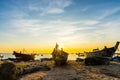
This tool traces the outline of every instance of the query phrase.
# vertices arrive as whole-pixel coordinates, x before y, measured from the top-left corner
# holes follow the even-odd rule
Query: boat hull
[[[105,48],[101,50],[93,52],[88,52],[84,53],[86,54],[86,57],[112,57],[115,53],[115,52],[117,49],[119,45],[119,42],[117,42],[115,46],[110,48],[107,48],[105,45]]]
[[[63,52],[64,53],[60,54],[58,53],[53,55],[53,60],[54,60],[56,65],[65,65],[67,61],[68,57],[68,54],[67,54]]]
[[[21,61],[28,61],[36,59],[35,58],[35,54],[27,54],[19,53],[15,51],[13,53],[14,56],[15,54],[16,60]]]
[[[57,66],[64,65],[67,63],[68,55],[68,53],[64,51],[63,52],[63,48],[60,49],[58,44],[57,43],[52,53],[52,57],[55,62],[55,63]]]

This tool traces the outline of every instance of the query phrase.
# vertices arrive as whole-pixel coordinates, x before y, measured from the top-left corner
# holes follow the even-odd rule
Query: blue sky
[[[120,32],[119,34],[120,28],[120,1],[118,0],[0,0],[0,48],[6,47],[10,48],[11,47],[20,47],[31,48],[31,46],[37,48],[44,48],[50,46],[48,47],[54,46],[56,42],[61,43],[66,46],[73,47],[77,47],[75,46],[82,47],[84,44],[85,46],[90,45],[95,45],[103,43],[103,44],[110,43],[112,44],[113,42],[120,41]]]

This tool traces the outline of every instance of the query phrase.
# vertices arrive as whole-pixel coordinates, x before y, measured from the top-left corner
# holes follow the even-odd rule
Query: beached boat
[[[100,50],[99,49],[95,50],[92,51],[94,52],[85,52],[86,57],[111,57],[115,54],[115,50],[116,51],[118,47],[120,42],[116,42],[115,46],[108,48],[105,46],[104,49]]]
[[[35,58],[35,54],[26,54],[19,52],[19,53],[15,51],[13,51],[13,55],[15,55],[16,59],[16,60],[23,61],[28,61],[36,59]]]
[[[63,48],[60,49],[58,44],[56,42],[56,45],[52,53],[52,57],[56,64],[57,65],[62,65],[66,64],[68,56],[68,53],[64,51],[63,52]]]

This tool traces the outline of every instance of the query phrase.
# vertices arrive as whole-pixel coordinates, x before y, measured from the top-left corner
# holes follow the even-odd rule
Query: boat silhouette
[[[19,52],[13,51],[13,55],[15,55],[16,59],[16,60],[21,61],[27,61],[34,60],[35,59],[35,55],[37,54],[27,54]]]
[[[115,54],[115,50],[116,51],[118,47],[120,42],[118,40],[115,45],[115,46],[108,48],[105,46],[102,50],[96,49],[98,50],[93,50],[93,52],[85,52],[86,57],[111,57]]]
[[[56,65],[65,65],[68,57],[68,53],[64,51],[63,52],[63,48],[60,49],[58,44],[56,42],[56,45],[52,53],[52,57],[55,62]]]

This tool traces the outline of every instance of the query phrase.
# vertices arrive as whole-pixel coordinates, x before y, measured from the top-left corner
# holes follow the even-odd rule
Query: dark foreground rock
[[[0,80],[17,80],[17,70],[15,64],[11,62],[5,62],[1,64],[0,69]]]

